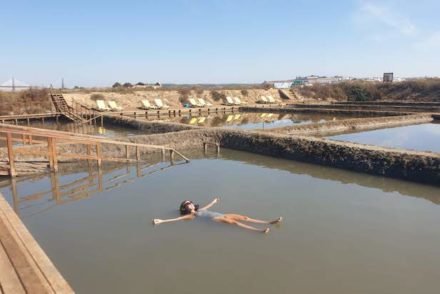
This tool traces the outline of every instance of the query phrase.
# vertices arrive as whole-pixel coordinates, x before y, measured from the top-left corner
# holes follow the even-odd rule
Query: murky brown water
[[[69,122],[56,123],[55,121],[49,120],[44,123],[38,122],[32,122],[30,126],[32,127],[71,132],[92,135],[107,137],[124,137],[143,134],[145,133],[141,131],[134,129],[130,129],[113,125],[107,124],[100,126],[100,124],[95,125],[81,124],[77,124]]]
[[[400,127],[375,130],[357,133],[338,135],[329,138],[336,140],[347,141],[365,144],[375,145],[379,146],[409,149],[420,151],[425,151],[440,152],[440,123],[426,123],[428,124],[423,124]]]
[[[433,187],[235,151],[223,150],[219,158],[191,154],[191,163],[173,166],[161,163],[142,170],[135,167],[122,167],[101,173],[102,177],[94,170],[40,177],[26,180],[17,179],[13,189],[17,191],[15,201],[9,183],[0,183],[0,190],[17,209],[26,225],[77,292],[86,293],[438,293],[440,273],[440,229],[440,188]],[[176,217],[178,205],[184,199],[191,199],[202,204],[209,202],[215,195],[222,199],[213,209],[222,212],[235,212],[266,219],[283,216],[286,221],[266,235],[198,219],[189,222],[151,226],[151,218]]]

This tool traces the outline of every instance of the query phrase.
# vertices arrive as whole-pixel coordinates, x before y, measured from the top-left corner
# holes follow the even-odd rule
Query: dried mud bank
[[[253,132],[216,128],[206,129],[186,130],[178,132],[172,132],[160,134],[133,136],[128,139],[132,142],[162,145],[172,147],[185,154],[187,150],[195,149],[202,150],[204,142],[219,143],[222,147],[270,156],[340,168],[360,172],[376,175],[396,178],[440,186],[440,153],[420,152],[378,147],[344,142],[339,142],[317,138]],[[103,144],[102,148],[104,156],[125,158],[125,147]],[[59,154],[68,153],[85,153],[85,146],[79,145],[62,145],[58,147]],[[141,149],[141,155],[159,151],[150,149]],[[0,154],[5,158],[5,150],[0,150]],[[36,146],[31,147],[25,146],[30,150],[35,150]],[[176,160],[180,159],[176,155]]]
[[[410,105],[399,105],[383,104],[379,105],[373,104],[308,104],[310,105],[302,104],[291,104],[287,107],[298,109],[308,108],[315,109],[329,109],[327,108],[335,109],[355,111],[361,110],[365,111],[372,110],[390,111],[411,112],[440,112],[440,105],[435,106],[425,105],[424,106],[412,104]]]
[[[252,133],[233,131],[224,132],[221,138],[221,145],[228,148],[277,157],[301,161],[376,175],[396,178],[440,186],[440,153],[417,152],[358,144],[338,142],[317,138],[293,136],[286,136],[274,134]]]
[[[350,105],[389,105],[394,106],[392,105],[401,106],[429,106],[440,107],[440,102],[424,102],[396,101],[340,101],[336,102],[332,102],[332,104],[336,104],[345,105],[343,104]]]
[[[390,116],[369,118],[360,118],[348,119],[337,121],[333,121],[311,124],[292,126],[271,129],[269,130],[259,130],[266,132],[292,135],[311,136],[327,136],[345,133],[349,133],[386,128],[402,126],[415,124],[428,123],[434,120],[432,115],[428,114],[418,114],[416,115]]]
[[[440,185],[440,153],[420,152],[378,147],[353,143],[339,142],[317,138],[273,134],[214,128],[212,129],[204,129],[131,137],[131,141],[140,143],[163,144],[181,151],[193,148],[202,148],[204,142],[219,142],[222,147],[276,157],[306,162],[371,174],[436,185]]]
[[[152,121],[138,120],[130,118],[113,116],[108,115],[104,115],[104,125],[111,125],[144,131],[147,134],[152,134],[172,132],[176,132],[186,130],[197,129],[201,127],[194,126],[178,123],[159,121]]]
[[[329,103],[326,108],[304,108],[282,107],[262,106],[254,107],[250,106],[240,107],[240,111],[245,112],[256,112],[285,113],[289,113],[293,114],[298,113],[303,113],[326,114],[332,114],[337,115],[342,114],[342,115],[365,116],[391,116],[411,114],[407,112],[391,111],[355,110],[335,109],[331,109],[331,105]]]

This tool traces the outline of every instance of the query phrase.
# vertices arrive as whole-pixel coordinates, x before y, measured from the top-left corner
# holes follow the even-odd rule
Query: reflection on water
[[[305,124],[328,121],[347,118],[353,118],[353,116],[317,114],[288,114],[266,113],[250,113],[247,112],[243,113],[214,114],[206,116],[190,116],[167,119],[167,120],[186,124],[209,127],[227,127],[245,129],[265,129],[276,128],[301,124]]]
[[[5,182],[0,190],[17,210],[27,226],[66,278],[78,293],[372,293],[436,293],[440,268],[440,234],[437,226],[440,220],[440,188],[372,176],[230,150],[222,150],[219,158],[198,153],[190,154],[192,161],[188,164],[172,165],[157,158],[141,166],[108,166],[100,171],[86,165],[74,171],[36,177]],[[198,219],[188,222],[151,226],[151,219],[157,217],[165,218],[178,216],[177,207],[184,198],[203,204],[209,202],[215,195],[222,200],[212,209],[221,212],[235,212],[261,218],[284,216],[285,222],[266,236]],[[196,286],[181,287],[193,280]]]
[[[440,124],[436,123],[430,123],[424,124],[392,128],[369,131],[357,133],[338,135],[329,138],[336,140],[347,141],[365,144],[375,145],[379,146],[409,149],[420,151],[425,151],[440,152]]]
[[[53,120],[48,120],[44,123],[40,122],[33,122],[29,125],[32,127],[63,131],[65,131],[83,134],[100,136],[107,137],[125,137],[129,136],[145,134],[145,133],[139,130],[120,127],[113,125],[107,125],[103,124],[102,126],[98,123],[97,125],[79,124],[74,123],[70,122],[62,122],[58,123]]]

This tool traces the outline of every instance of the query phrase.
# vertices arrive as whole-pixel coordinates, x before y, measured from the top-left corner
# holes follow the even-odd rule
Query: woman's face
[[[188,204],[187,206],[191,211],[192,212],[196,211],[195,210],[195,205],[192,203]]]

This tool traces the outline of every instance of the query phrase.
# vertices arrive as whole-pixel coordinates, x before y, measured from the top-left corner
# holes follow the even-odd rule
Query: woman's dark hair
[[[196,212],[199,208],[199,206],[200,205],[196,204],[195,205],[192,201],[186,200],[182,202],[179,209],[181,215],[186,215],[191,213],[191,209],[188,207],[190,204],[194,204],[195,208]]]

